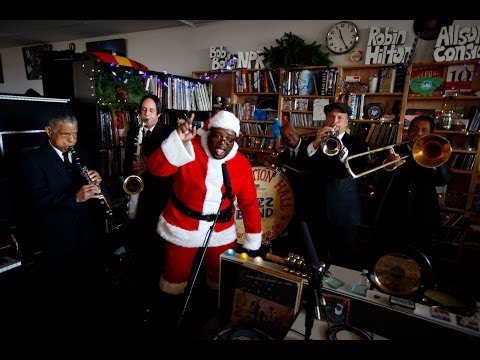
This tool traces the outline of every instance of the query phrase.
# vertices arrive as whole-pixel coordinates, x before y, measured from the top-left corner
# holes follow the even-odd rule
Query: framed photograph
[[[52,44],[43,44],[41,45],[31,46],[22,48],[26,73],[28,80],[37,80],[42,79],[42,75],[41,60],[44,53],[48,51],[52,51]]]

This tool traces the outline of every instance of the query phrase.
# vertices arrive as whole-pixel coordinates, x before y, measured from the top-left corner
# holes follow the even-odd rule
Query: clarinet
[[[93,182],[89,175],[88,174],[88,168],[84,165],[82,165],[80,159],[76,153],[75,149],[73,147],[69,147],[68,152],[72,153],[72,157],[77,165],[78,165],[81,171],[81,175],[87,180],[88,184],[92,184]],[[101,193],[99,199],[101,204],[104,208],[106,213],[109,217],[113,217],[113,212],[112,207],[108,204],[107,199],[103,193],[100,188]]]

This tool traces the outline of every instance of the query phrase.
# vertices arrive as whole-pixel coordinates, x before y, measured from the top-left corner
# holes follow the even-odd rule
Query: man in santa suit
[[[238,151],[238,145],[235,140],[240,130],[240,123],[237,117],[230,112],[221,110],[208,120],[208,130],[197,137],[197,129],[190,124],[193,116],[177,128],[148,159],[148,170],[158,176],[174,175],[173,191],[169,200],[159,219],[157,231],[166,240],[164,269],[160,279],[160,288],[163,292],[174,295],[183,293],[191,276],[194,258],[199,248],[202,247],[216,214],[220,211],[218,219],[210,238],[204,259],[208,287],[218,290],[220,257],[227,249],[236,247],[235,207],[233,202],[236,198],[244,224],[246,236],[243,247],[248,250],[259,250],[261,243],[261,217],[250,163],[246,157]],[[231,183],[231,196],[227,196],[222,167],[224,163]]]

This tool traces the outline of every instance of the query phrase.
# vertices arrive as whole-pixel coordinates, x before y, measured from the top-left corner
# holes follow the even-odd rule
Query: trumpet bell
[[[342,146],[341,141],[336,137],[331,136],[333,137],[329,137],[322,142],[322,149],[323,153],[329,156],[334,156],[338,154],[339,153]]]
[[[430,134],[417,139],[414,143],[412,149],[412,155],[414,160],[423,167],[432,168],[443,165],[449,158],[451,154],[452,148],[448,140],[441,136]]]
[[[124,181],[123,185],[123,189],[127,194],[132,195],[138,194],[142,191],[144,187],[144,183],[142,179],[139,176],[135,175],[129,175]]]

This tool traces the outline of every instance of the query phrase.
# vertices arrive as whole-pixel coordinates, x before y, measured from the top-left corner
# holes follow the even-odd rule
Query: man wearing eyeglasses
[[[52,114],[44,128],[49,140],[41,146],[30,151],[20,163],[21,175],[17,182],[22,191],[22,207],[17,226],[17,237],[20,243],[26,246],[28,255],[41,251],[39,284],[41,288],[38,314],[42,313],[53,326],[66,334],[79,326],[72,316],[77,315],[76,320],[85,320],[85,315],[82,311],[87,308],[87,298],[88,292],[99,278],[97,270],[100,250],[98,246],[103,243],[103,209],[100,204],[101,191],[99,186],[102,179],[99,173],[91,168],[87,152],[77,145],[78,123],[74,115],[66,112]],[[88,169],[83,172],[69,150],[74,147],[81,164]],[[88,173],[89,181],[84,177]],[[69,330],[65,325],[72,325]]]
[[[160,289],[166,293],[176,295],[183,293],[191,276],[194,258],[205,240],[217,213],[219,213],[218,219],[210,238],[204,260],[208,286],[213,289],[218,289],[219,281],[219,256],[230,248],[236,248],[237,236],[235,222],[236,211],[233,203],[236,198],[244,224],[246,235],[243,247],[248,250],[259,250],[261,243],[261,220],[255,185],[250,163],[246,157],[238,151],[239,147],[236,140],[240,130],[240,123],[237,117],[230,112],[221,110],[208,120],[208,130],[197,137],[197,129],[191,126],[191,118],[177,128],[148,159],[148,167],[151,172],[159,176],[174,175],[174,183],[171,197],[159,219],[157,230],[166,241],[164,270],[160,279]],[[225,178],[223,166],[225,163],[229,181]]]

